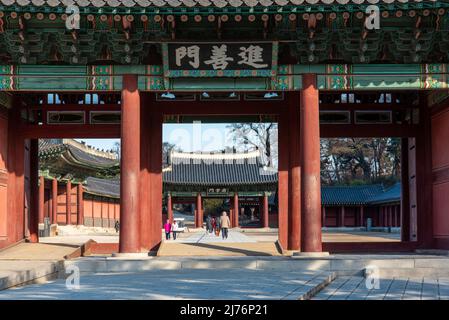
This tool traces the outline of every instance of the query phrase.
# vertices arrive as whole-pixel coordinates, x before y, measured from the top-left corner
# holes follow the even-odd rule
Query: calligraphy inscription
[[[225,72],[233,71],[235,76],[241,76],[240,71],[245,72],[251,72],[247,75],[263,75],[263,72],[270,73],[275,65],[273,62],[273,43],[269,42],[259,43],[240,43],[199,43],[195,44],[181,43],[168,43],[164,54],[166,69],[173,72],[184,72],[182,76],[188,76],[190,72],[203,72],[202,76],[208,76],[221,75]]]

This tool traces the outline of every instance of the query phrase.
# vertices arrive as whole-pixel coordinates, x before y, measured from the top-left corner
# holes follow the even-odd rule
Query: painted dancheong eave
[[[0,66],[0,91],[64,91],[119,92],[122,88],[122,75],[127,74],[134,74],[138,76],[138,88],[142,91],[162,92],[167,91],[180,92],[204,90],[215,91],[296,91],[302,89],[302,74],[317,73],[317,86],[319,90],[339,91],[350,90],[406,90],[449,89],[448,64],[375,64],[365,65],[361,64],[303,65],[297,65],[279,65],[276,75],[268,78],[258,77],[220,77],[204,79],[200,77],[196,78],[172,78],[163,76],[163,67],[159,65],[147,65],[119,66],[105,65],[101,66],[39,65],[6,65]]]

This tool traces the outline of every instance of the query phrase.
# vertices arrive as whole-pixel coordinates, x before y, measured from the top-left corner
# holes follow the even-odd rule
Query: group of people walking
[[[207,216],[206,221],[206,231],[210,233],[210,234],[215,233],[216,236],[219,236],[221,231],[222,236],[223,240],[228,238],[228,230],[230,227],[230,220],[228,216],[227,215],[226,211],[223,211],[221,216],[213,217],[210,215]]]
[[[173,235],[173,239],[176,240],[177,234],[177,233],[179,230],[179,226],[176,220],[175,219],[171,224],[169,219],[167,219],[165,225],[164,223],[164,228],[165,232],[166,240],[170,240],[170,236],[171,234]]]
[[[231,225],[229,217],[227,215],[226,211],[223,211],[221,216],[213,217],[210,215],[207,216],[206,221],[206,228],[207,232],[211,234],[215,233],[216,236],[219,236],[221,231],[222,238],[227,240],[228,236],[228,230]],[[172,224],[168,218],[164,225],[165,237],[166,235],[166,240],[170,240],[172,235],[174,240],[176,240],[178,231],[179,231],[179,225],[175,219]]]

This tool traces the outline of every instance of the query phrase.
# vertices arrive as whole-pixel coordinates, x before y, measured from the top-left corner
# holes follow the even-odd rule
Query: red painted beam
[[[40,105],[30,105],[25,108],[31,111],[34,110],[57,111],[83,111],[87,112],[92,111],[121,111],[120,104],[42,104]]]
[[[356,111],[381,110],[387,111],[390,110],[401,110],[415,108],[420,108],[415,106],[411,106],[407,104],[402,104],[378,103],[320,103],[320,111],[328,111],[332,110],[339,111],[346,111],[348,110],[353,111],[358,110]]]
[[[349,124],[342,125],[322,124],[320,126],[320,134],[321,138],[355,137],[365,138],[376,137],[414,137],[418,135],[419,129],[419,125],[410,125],[388,124],[365,124],[361,125]]]
[[[280,113],[283,108],[285,108],[285,101],[212,101],[198,101],[194,102],[188,101],[157,101],[156,104],[158,109],[165,115],[199,115],[203,116],[212,115],[259,115],[263,114],[272,115],[276,115]]]
[[[82,125],[22,125],[19,129],[20,135],[24,138],[41,138],[43,139],[58,138],[120,138],[120,125],[110,125],[106,124],[102,125],[87,125]]]

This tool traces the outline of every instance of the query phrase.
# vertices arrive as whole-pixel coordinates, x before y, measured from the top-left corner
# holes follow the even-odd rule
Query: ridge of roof
[[[77,141],[73,139],[39,139],[39,154],[44,155],[54,153],[62,152],[66,150],[74,150],[70,148],[74,148],[93,156],[106,159],[119,161],[117,157],[114,153],[107,151],[100,150],[83,143]]]
[[[389,187],[384,189],[382,193],[377,194],[368,199],[368,203],[371,204],[378,204],[392,202],[396,201],[400,201],[401,197],[401,184],[400,182],[396,182],[395,184]]]
[[[230,153],[214,152],[210,153],[196,152],[189,153],[185,152],[172,151],[170,155],[171,160],[181,159],[198,160],[235,160],[244,159],[257,158],[261,156],[259,149],[254,151],[241,153]]]
[[[59,5],[67,5],[65,6],[76,5],[82,7],[86,7],[90,6],[99,8],[102,7],[125,7],[129,8],[136,7],[149,7],[153,6],[160,7],[216,7],[220,8],[227,7],[241,7],[245,6],[249,7],[262,6],[266,7],[274,5],[283,6],[312,5],[330,5],[334,4],[343,5],[354,5],[367,4],[367,5],[380,3],[387,4],[398,3],[403,3],[405,0],[0,0],[0,3],[7,6],[18,5],[20,6],[33,5],[37,7],[46,6],[55,7]],[[410,0],[410,2],[436,2],[436,0]]]

